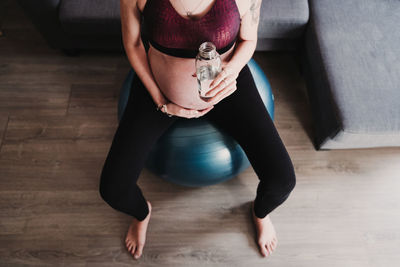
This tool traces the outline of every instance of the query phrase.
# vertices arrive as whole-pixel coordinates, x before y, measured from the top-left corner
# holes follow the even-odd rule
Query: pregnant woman
[[[256,238],[261,254],[268,257],[277,247],[277,236],[269,215],[272,211],[286,200],[296,184],[294,169],[287,151],[259,94],[247,63],[251,59],[256,47],[261,0],[120,0],[122,33],[125,51],[131,65],[136,73],[127,105],[116,132],[102,170],[100,182],[100,195],[112,208],[134,217],[125,237],[126,248],[137,259],[142,255],[147,229],[151,214],[152,206],[136,183],[150,150],[160,136],[177,120],[195,119],[202,116],[231,135],[242,147],[259,179],[256,195],[250,206],[253,220],[257,234]],[[222,61],[222,70],[211,84],[210,97],[206,102],[199,97],[197,80],[195,74],[195,59],[199,46],[206,41],[214,42]],[[144,33],[149,42],[149,47],[147,52],[142,42],[140,25],[143,17]]]

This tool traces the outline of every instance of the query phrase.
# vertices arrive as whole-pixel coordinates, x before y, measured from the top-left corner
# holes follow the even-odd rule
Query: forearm
[[[160,90],[155,80],[149,64],[147,55],[143,44],[138,45],[125,45],[125,51],[128,59],[131,65],[135,72],[143,83],[146,88],[151,96],[156,106],[169,102],[169,101],[163,94]]]
[[[256,48],[257,41],[253,40],[240,40],[236,45],[233,55],[227,64],[227,67],[232,67],[235,71],[240,72],[243,67],[247,64],[252,57]]]

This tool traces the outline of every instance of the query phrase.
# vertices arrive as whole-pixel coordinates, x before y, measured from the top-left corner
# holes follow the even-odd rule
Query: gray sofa
[[[310,102],[314,119],[314,142],[317,149],[365,148],[370,147],[400,146],[400,1],[392,0],[379,1],[375,0],[309,0],[311,17],[305,35],[303,59],[305,74]]]
[[[257,51],[280,50],[290,50],[298,52],[301,56],[302,68],[307,85],[307,91],[311,106],[314,125],[314,145],[317,150],[328,149],[359,148],[387,146],[400,146],[400,31],[400,0],[263,0],[258,35]],[[83,49],[123,51],[119,11],[119,0],[18,0],[21,5],[51,47],[62,49],[70,54]]]
[[[47,41],[50,47],[62,49],[68,53],[75,51],[88,49],[95,50],[123,51],[120,22],[119,0],[18,0],[21,6]],[[258,34],[259,38],[257,49],[258,51],[269,50],[292,50],[299,47],[301,37],[309,18],[308,0],[263,0]]]

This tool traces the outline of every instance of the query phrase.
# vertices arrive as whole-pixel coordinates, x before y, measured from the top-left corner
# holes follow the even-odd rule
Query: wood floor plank
[[[0,112],[0,149],[1,151],[1,147],[4,137],[9,118],[9,113],[7,112]]]
[[[29,140],[21,142],[5,142],[2,146],[0,154],[0,187],[8,190],[13,189],[17,190],[27,188],[34,190],[81,189],[87,189],[97,184],[96,178],[100,175],[102,163],[110,146],[110,142],[101,141],[89,139],[79,139],[75,140],[69,139],[54,140],[50,139],[48,140]],[[76,179],[79,179],[79,183],[76,183]]]
[[[118,88],[113,84],[103,84],[99,85],[93,84],[73,84],[71,90],[71,96],[68,109],[68,114],[109,114],[113,115],[117,118],[118,106],[118,99],[120,88]]]
[[[4,135],[4,140],[9,141],[25,141],[31,139],[39,139],[43,140],[48,139],[70,139],[74,140],[79,139],[104,139],[108,141],[112,138],[118,125],[116,114],[109,115],[103,114],[74,114],[65,116],[41,115],[11,115],[9,121],[7,131]]]
[[[115,72],[115,67],[106,65],[107,66],[92,64],[85,62],[85,64],[64,64],[61,62],[51,62],[47,64],[44,62],[28,62],[24,59],[21,63],[17,63],[11,62],[2,66],[0,74],[0,81],[6,79],[11,83],[27,83],[29,84],[43,81],[55,83],[64,82],[64,83],[69,82],[102,83],[112,80]]]
[[[0,83],[0,112],[7,112],[12,115],[25,114],[60,115],[66,114],[70,90],[70,86],[57,83],[41,83],[23,84],[11,82],[9,83]]]

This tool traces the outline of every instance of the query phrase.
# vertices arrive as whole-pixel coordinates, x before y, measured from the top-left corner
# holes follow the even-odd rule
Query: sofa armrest
[[[30,19],[34,25],[42,35],[48,43],[50,47],[55,48],[61,47],[63,44],[68,43],[68,37],[62,28],[59,19],[59,8],[60,0],[17,0],[25,13]]]

